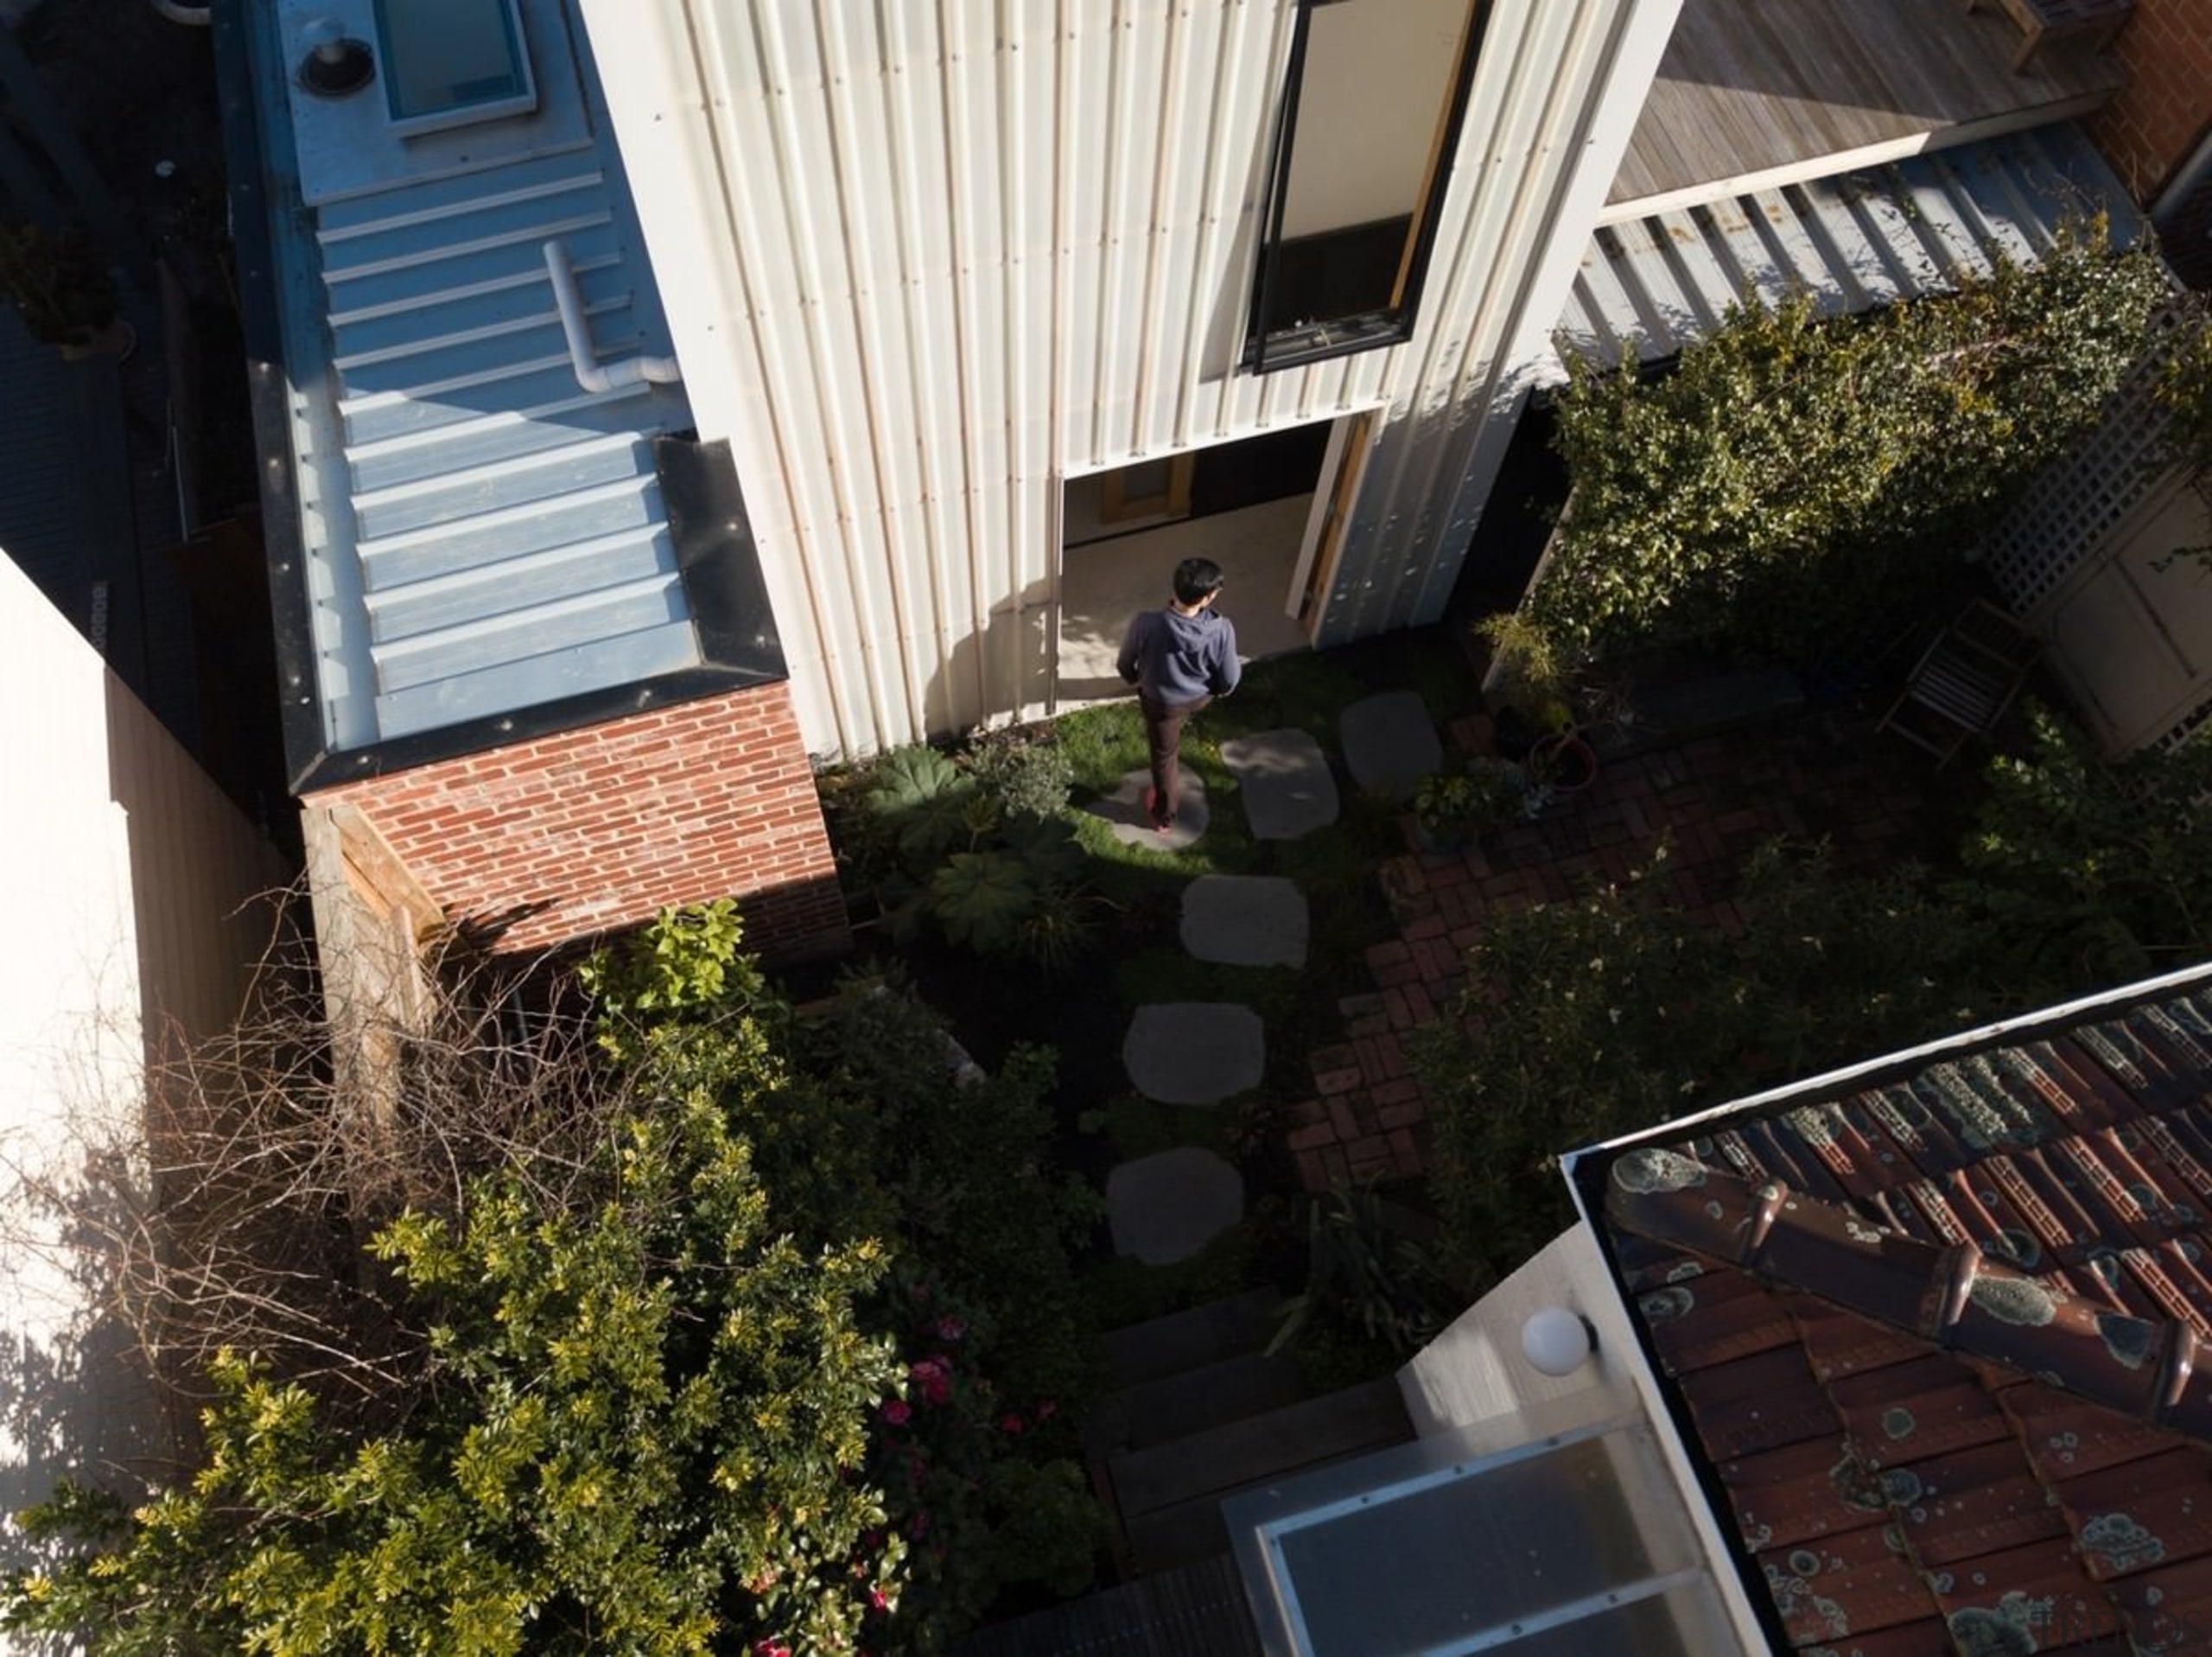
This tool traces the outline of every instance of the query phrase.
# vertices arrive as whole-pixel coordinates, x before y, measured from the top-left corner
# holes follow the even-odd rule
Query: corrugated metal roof
[[[423,172],[307,207],[295,176],[283,245],[295,443],[314,603],[318,680],[331,747],[344,750],[692,668],[702,661],[658,490],[652,438],[691,423],[681,387],[639,384],[589,394],[572,370],[541,246],[557,238],[568,245],[601,360],[669,350],[649,265],[631,219],[627,185],[587,64],[569,59],[585,41],[557,0],[531,0],[524,13],[545,100],[537,113],[486,124],[498,160],[477,166],[454,159],[455,135],[443,134]],[[264,121],[298,121],[289,156],[314,147],[315,100],[283,96],[283,76],[264,75]],[[259,42],[264,54],[292,55],[272,25]]]
[[[1626,1153],[1609,1171],[1608,1238],[1643,1324],[1728,1499],[1751,1565],[1793,1647],[1874,1651],[2090,1649],[2196,1650],[2212,1634],[2212,1452],[2198,1433],[2208,1397],[2191,1340],[2212,1339],[2212,1000],[2201,982],[2056,1032],[1939,1061],[1879,1089],[1796,1097],[1702,1122],[1700,1138]]]
[[[1993,249],[2024,263],[2038,259],[2067,219],[2107,213],[2116,241],[2130,245],[2144,233],[2144,219],[2120,181],[2075,125],[2062,124],[1599,228],[1582,258],[1569,303],[1554,333],[1555,346],[1612,368],[1631,355],[1647,363],[1669,358],[1713,333],[1730,305],[1749,290],[1769,302],[1796,289],[1809,291],[1825,312],[1841,314],[1950,289],[1960,273],[1986,274]],[[1562,382],[1565,370],[1555,354],[1541,368],[1543,383]]]

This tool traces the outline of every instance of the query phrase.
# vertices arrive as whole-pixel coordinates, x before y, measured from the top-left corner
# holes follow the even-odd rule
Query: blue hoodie
[[[1210,607],[1188,616],[1171,608],[1139,613],[1129,624],[1116,662],[1123,682],[1137,685],[1141,695],[1171,707],[1194,702],[1206,695],[1224,696],[1236,689],[1242,676],[1233,623]]]

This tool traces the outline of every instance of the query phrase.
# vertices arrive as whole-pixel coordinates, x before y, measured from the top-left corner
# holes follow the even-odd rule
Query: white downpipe
[[[176,3],[176,0],[150,0],[153,9],[165,19],[185,26],[203,28],[210,26],[212,8],[205,5],[186,5]]]
[[[543,244],[543,253],[554,292],[575,374],[583,390],[596,393],[641,383],[673,384],[681,381],[681,371],[676,358],[633,356],[605,365],[599,363],[589,331],[584,302],[564,242],[551,239]]]

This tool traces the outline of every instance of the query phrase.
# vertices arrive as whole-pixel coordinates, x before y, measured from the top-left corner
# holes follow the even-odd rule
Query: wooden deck
[[[2020,31],[1996,8],[1969,15],[1948,0],[1687,0],[1609,198],[1605,219],[1634,218],[2080,115],[2106,102],[2127,78],[2117,55],[2094,53],[2077,39],[2049,44],[2024,72],[2012,69]]]

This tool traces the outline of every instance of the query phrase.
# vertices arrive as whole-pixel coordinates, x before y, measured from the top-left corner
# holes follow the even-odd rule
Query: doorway
[[[1227,576],[1221,611],[1236,624],[1240,651],[1249,661],[1309,648],[1321,606],[1316,586],[1332,572],[1375,414],[1370,411],[1254,435],[1066,479],[1061,498],[1061,578],[1052,706],[1061,711],[1127,694],[1113,665],[1129,617],[1167,602],[1175,564],[1192,556],[1214,559]]]

